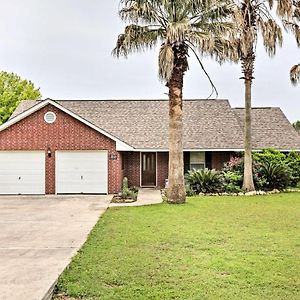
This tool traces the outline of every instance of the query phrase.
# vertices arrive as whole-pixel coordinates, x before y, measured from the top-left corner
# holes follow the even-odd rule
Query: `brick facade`
[[[232,155],[232,153],[230,152],[212,152],[212,169],[221,170],[223,168],[224,164],[224,163],[229,161]]]
[[[141,175],[140,162],[141,157],[139,152],[116,152],[116,143],[112,140],[65,113],[53,106],[48,105],[24,119],[0,132],[0,151],[17,150],[32,151],[37,150],[45,152],[46,172],[46,194],[55,194],[55,151],[60,150],[107,150],[109,155],[116,155],[116,160],[108,160],[108,192],[113,193],[120,192],[123,176],[128,177],[130,186],[140,186]],[[157,187],[165,187],[165,181],[168,177],[168,152],[157,152]],[[231,152],[211,152],[211,162],[212,168],[221,169],[224,163],[230,159]],[[44,115],[47,111],[51,111],[55,113],[57,117],[53,124],[47,124],[44,120]],[[48,157],[47,152],[50,148],[52,156]]]
[[[157,185],[160,187],[165,187],[165,181],[168,177],[168,164],[169,156],[167,152],[158,152],[157,155]]]
[[[53,106],[49,105],[24,119],[0,132],[0,150],[40,150],[45,151],[46,169],[46,194],[55,194],[55,150],[107,150],[109,155],[112,154],[117,155],[117,160],[108,160],[108,189],[109,193],[114,193],[120,190],[122,178],[122,154],[116,151],[116,142],[101,134]],[[57,117],[56,121],[52,124],[47,124],[44,120],[44,115],[47,111],[51,111],[55,113]],[[51,149],[52,156],[48,158],[47,149]]]
[[[123,153],[124,165],[124,176],[128,177],[128,182],[130,186],[134,186],[139,187],[140,185],[140,152],[125,152]]]
[[[129,185],[132,186],[140,186],[140,153],[134,152],[124,152],[124,176],[128,177]],[[168,152],[157,152],[157,187],[165,187],[165,181],[168,177]],[[211,152],[211,167],[218,170],[222,169],[225,162],[229,161],[232,154],[231,152]]]

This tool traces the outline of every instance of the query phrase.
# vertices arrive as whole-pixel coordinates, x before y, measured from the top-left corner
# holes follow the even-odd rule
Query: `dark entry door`
[[[156,153],[142,153],[142,175],[142,186],[156,186]]]

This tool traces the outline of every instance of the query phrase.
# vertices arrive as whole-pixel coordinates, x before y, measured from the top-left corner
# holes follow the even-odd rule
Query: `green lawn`
[[[93,230],[87,242],[61,277],[56,291],[77,299],[227,299],[300,299],[300,193],[290,193],[266,196],[246,197],[207,197],[189,198],[187,204],[178,206],[164,204],[147,207],[109,209]]]

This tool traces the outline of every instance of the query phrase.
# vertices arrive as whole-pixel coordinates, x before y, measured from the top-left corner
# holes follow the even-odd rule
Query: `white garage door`
[[[107,194],[108,178],[108,155],[107,151],[56,151],[56,194],[78,194],[82,193],[87,194]]]
[[[25,151],[0,151],[0,194],[45,194],[45,152]]]

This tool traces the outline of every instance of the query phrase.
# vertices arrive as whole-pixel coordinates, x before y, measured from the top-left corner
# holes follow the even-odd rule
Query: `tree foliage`
[[[300,0],[293,0],[293,11],[292,16],[288,18],[288,17],[283,19],[283,23],[286,30],[291,32],[294,34],[297,45],[300,47]],[[290,79],[292,84],[296,86],[299,83],[300,79],[300,63],[298,63],[293,66],[290,71]]]
[[[296,131],[300,134],[300,120],[296,121],[296,122],[292,124]]]
[[[120,16],[123,21],[132,23],[125,28],[124,33],[119,35],[113,54],[118,57],[123,56],[127,57],[130,54],[154,48],[158,45],[160,46],[159,59],[159,77],[166,83],[170,80],[174,65],[174,45],[185,45],[187,50],[191,50],[195,54],[214,56],[219,62],[228,60],[233,51],[228,51],[232,46],[229,40],[229,36],[233,32],[234,26],[230,20],[230,16],[233,12],[233,4],[231,0],[175,0],[171,1],[161,0],[121,0],[121,5]]]
[[[10,73],[3,71],[0,74],[0,124],[1,124],[8,120],[11,115],[19,103],[23,100],[36,100],[41,98],[41,94],[39,89],[35,88],[34,84],[30,81],[23,79],[19,76],[13,73]]]

